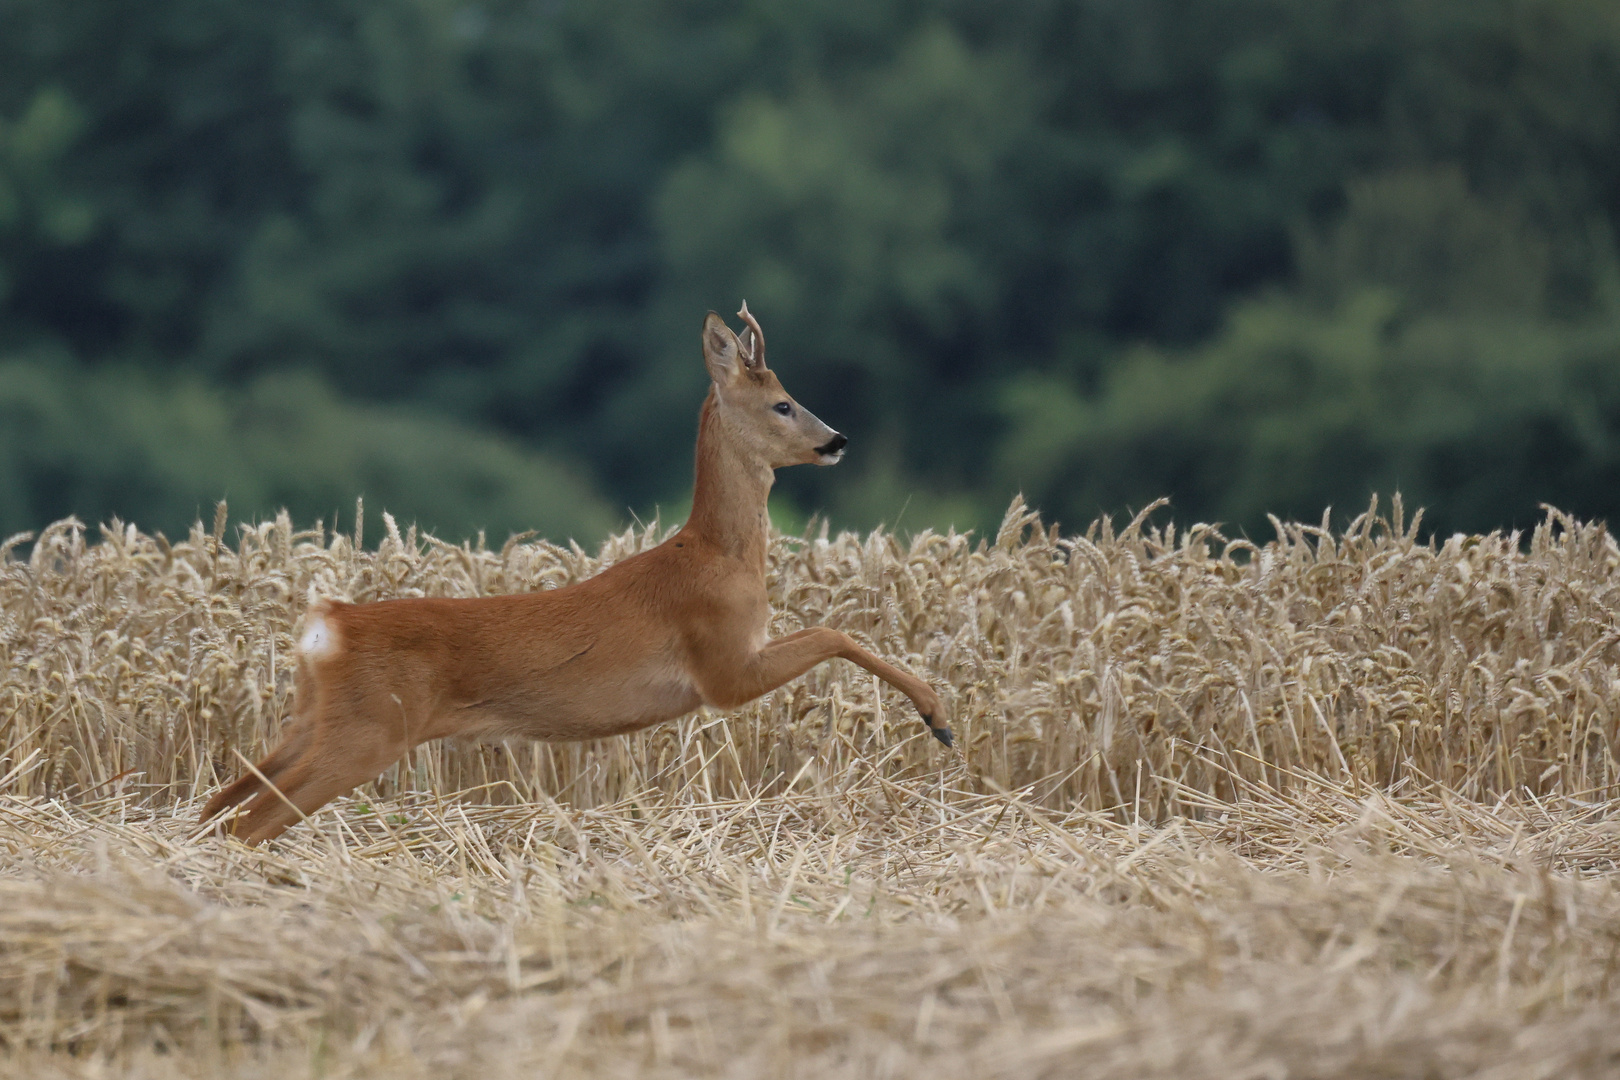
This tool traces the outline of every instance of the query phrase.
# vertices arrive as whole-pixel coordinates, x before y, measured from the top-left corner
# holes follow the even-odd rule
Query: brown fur
[[[357,605],[322,599],[306,615],[292,718],[283,741],[250,772],[216,794],[202,811],[203,821],[246,802],[231,830],[251,844],[272,838],[337,796],[376,776],[417,744],[447,736],[579,740],[622,734],[677,717],[703,705],[732,709],[773,690],[825,660],[842,656],[907,694],[941,742],[951,742],[940,699],[926,683],[872,655],[843,633],[818,626],[769,641],[766,582],[767,500],[775,468],[798,463],[834,464],[841,455],[841,437],[790,399],[764,361],[764,337],[744,306],[743,342],[711,312],[702,336],[712,384],[700,417],[692,513],[672,539],[579,583],[552,591],[469,599],[404,599]],[[793,405],[791,417],[773,411],[780,401]]]

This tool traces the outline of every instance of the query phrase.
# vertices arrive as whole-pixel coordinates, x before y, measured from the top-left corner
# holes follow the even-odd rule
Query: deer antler
[[[765,368],[765,340],[758,322],[749,311],[745,299],[738,314],[747,324],[753,335],[753,348],[748,350],[745,358],[749,367]]]

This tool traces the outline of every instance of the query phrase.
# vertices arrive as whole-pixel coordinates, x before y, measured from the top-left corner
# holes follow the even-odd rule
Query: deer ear
[[[710,311],[707,316],[703,328],[702,338],[705,363],[712,380],[717,384],[727,384],[741,372],[740,349],[738,339],[717,313]]]

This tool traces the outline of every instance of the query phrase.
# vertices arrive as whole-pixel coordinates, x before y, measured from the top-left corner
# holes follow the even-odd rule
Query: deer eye
[[[774,410],[779,414],[783,416],[790,416],[792,413],[792,405],[788,402],[784,401],[778,403],[774,406]]]

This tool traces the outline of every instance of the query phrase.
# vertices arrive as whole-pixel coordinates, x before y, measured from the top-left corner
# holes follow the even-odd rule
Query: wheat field
[[[199,799],[271,744],[290,704],[292,631],[309,597],[467,596],[558,587],[661,539],[659,523],[611,538],[598,554],[533,540],[449,545],[382,520],[381,538],[269,522],[231,527],[225,510],[177,543],[116,522],[95,532],[69,520],[0,547],[0,1075],[40,1077],[1210,1077],[1592,1077],[1620,1075],[1620,557],[1607,529],[1551,511],[1535,530],[1425,541],[1398,501],[1338,529],[1279,522],[1265,544],[1171,523],[1161,508],[1065,537],[1016,500],[995,537],[808,534],[772,542],[773,633],[831,624],[934,681],[951,703],[955,751],[930,739],[906,701],[856,668],[834,661],[756,703],[589,745],[431,745],[267,847],[252,850],[195,826]]]

